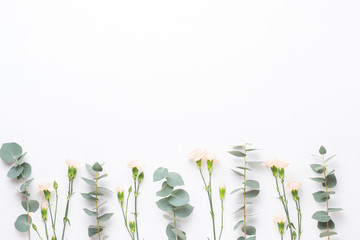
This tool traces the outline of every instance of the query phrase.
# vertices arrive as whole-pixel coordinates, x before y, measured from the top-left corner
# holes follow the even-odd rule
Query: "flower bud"
[[[139,184],[143,181],[144,177],[144,172],[141,172],[138,177],[138,180]]]
[[[135,233],[135,221],[132,219],[130,219],[129,224],[130,229],[133,234]]]
[[[278,177],[278,170],[276,166],[272,166],[271,169],[272,173],[274,177]]]
[[[32,228],[36,231],[37,231],[37,227],[33,222],[32,224]]]
[[[221,182],[219,185],[219,189],[220,199],[223,200],[224,200],[226,191],[226,184],[225,182]]]
[[[56,181],[54,180],[53,184],[53,188],[57,190],[58,189],[58,185]]]
[[[211,173],[212,173],[213,169],[213,160],[207,160],[208,172]]]
[[[55,236],[52,236],[51,240],[56,240]]]
[[[277,223],[279,232],[282,236],[285,230],[285,223],[287,219],[286,220],[286,216],[282,215],[278,215],[274,217],[274,221]]]
[[[284,180],[285,176],[285,172],[284,168],[278,168],[279,178],[282,180]]]
[[[43,221],[46,222],[47,220],[48,203],[47,201],[43,201],[41,204],[41,213]]]
[[[117,194],[118,200],[121,205],[123,205],[124,201],[124,191],[122,186],[118,186],[117,189]]]
[[[299,190],[293,190],[291,191],[292,195],[292,196],[295,201],[299,200],[298,191]]]
[[[133,167],[132,170],[133,179],[136,180],[138,175],[138,168],[137,167]]]
[[[71,160],[66,160],[66,164],[68,165],[68,177],[70,181],[73,181],[75,179],[77,171],[78,163],[77,161]]]

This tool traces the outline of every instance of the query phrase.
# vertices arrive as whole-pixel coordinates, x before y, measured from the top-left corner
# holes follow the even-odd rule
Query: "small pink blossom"
[[[302,184],[302,182],[294,181],[290,182],[288,182],[288,188],[291,190],[299,190],[301,188]]]
[[[79,162],[75,160],[72,160],[69,159],[65,160],[67,165],[68,165],[69,168],[71,168],[71,167],[76,169],[77,167],[78,169],[79,163]]]
[[[40,191],[47,191],[52,192],[53,190],[53,183],[51,182],[46,182],[39,184],[39,185],[38,187]]]
[[[273,217],[274,222],[279,223],[285,223],[287,220],[286,216],[282,215],[277,215]]]
[[[131,160],[128,164],[128,167],[133,168],[137,168],[139,169],[144,167],[143,163],[137,159],[135,159]]]
[[[206,149],[202,148],[195,148],[189,155],[189,159],[192,161],[196,162],[200,160],[202,160],[203,162],[203,160],[208,153]]]

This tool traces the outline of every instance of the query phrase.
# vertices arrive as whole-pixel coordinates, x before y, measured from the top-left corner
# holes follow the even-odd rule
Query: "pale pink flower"
[[[131,160],[128,164],[128,167],[132,168],[136,168],[135,167],[139,169],[144,167],[143,163],[137,159],[135,159]]]
[[[224,182],[220,182],[219,187],[219,189],[226,189],[226,183]]]
[[[52,192],[53,190],[53,183],[51,182],[46,182],[39,184],[39,185],[38,187],[40,191],[47,191]]]
[[[282,169],[287,167],[291,164],[290,163],[283,161],[280,160],[276,161],[276,162],[275,166],[280,169]]]
[[[279,160],[277,158],[273,158],[268,160],[265,162],[265,166],[267,167],[271,167],[270,168],[274,166],[276,166],[276,165]]]
[[[42,201],[41,204],[41,209],[46,209],[44,210],[48,209],[48,202],[46,201]]]
[[[200,160],[203,160],[208,153],[206,149],[202,148],[195,148],[189,155],[189,159],[192,161],[196,162]]]
[[[119,187],[118,185],[116,189],[118,193],[119,192],[121,192],[119,193],[124,192],[124,190],[123,186],[119,185]]]
[[[290,182],[288,182],[288,188],[291,190],[299,190],[301,188],[302,184],[302,182],[294,181]]]
[[[277,215],[273,217],[274,222],[279,223],[285,223],[287,220],[286,216],[282,215]]]
[[[68,165],[69,168],[71,168],[71,167],[76,169],[77,167],[78,169],[79,163],[79,162],[75,160],[72,160],[69,159],[65,160],[67,165]]]
[[[213,162],[218,163],[218,159],[216,155],[216,153],[211,152],[207,152],[202,159],[202,161],[203,161],[205,162],[209,160],[210,161],[215,161]]]

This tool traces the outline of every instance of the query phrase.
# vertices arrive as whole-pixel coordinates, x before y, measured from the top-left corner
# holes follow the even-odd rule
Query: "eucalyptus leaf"
[[[29,212],[33,212],[33,213],[37,211],[39,208],[39,202],[35,200],[28,200],[28,202],[25,200],[21,202],[21,204],[25,210],[26,211],[28,210],[27,208],[27,204],[29,205]]]
[[[83,210],[87,215],[92,216],[97,216],[97,215],[96,211],[92,211],[86,208],[83,208]]]
[[[25,162],[23,163],[19,166],[23,167],[22,175],[24,179],[27,179],[31,174],[32,169],[30,164],[29,164]]]
[[[231,169],[234,173],[242,177],[243,175],[244,177],[244,174],[238,171]]]
[[[96,172],[101,172],[103,169],[101,165],[97,162],[92,166],[92,170]]]
[[[26,232],[30,230],[30,227],[32,223],[32,218],[26,214],[21,214],[23,215],[18,216],[14,224],[16,229],[20,232]]]
[[[328,175],[326,179],[327,183],[327,187],[329,188],[332,188],[336,186],[337,182],[337,180],[334,174],[330,174],[332,175]],[[322,185],[325,186],[325,184]]]
[[[251,188],[260,188],[260,185],[258,181],[254,180],[246,180],[245,183],[245,185]]]
[[[24,168],[22,166],[18,165],[16,166],[14,166],[8,171],[7,176],[10,178],[16,178],[21,175],[22,172]]]
[[[325,166],[318,164],[311,164],[310,166],[313,170],[314,171],[317,173],[322,173],[327,169],[323,167]]]
[[[32,179],[28,180],[20,186],[20,191],[25,191],[26,189],[31,183],[34,179],[33,177]]]
[[[254,198],[259,195],[260,190],[251,190],[249,191],[248,191],[244,193],[246,198]]]
[[[335,228],[335,224],[331,219],[327,222],[318,222],[317,226],[319,230],[327,230],[327,227],[329,223],[329,229],[333,229]]]
[[[0,157],[4,162],[8,163],[12,163],[16,161],[22,154],[22,149],[20,145],[16,143],[12,142],[13,143],[4,143],[1,148],[0,151]]]
[[[174,191],[173,192],[168,199],[168,201],[171,205],[176,206],[176,207],[185,205],[189,200],[189,196],[187,192],[182,189],[178,189]]]
[[[99,217],[99,221],[102,222],[108,221],[113,215],[115,213],[107,213]]]
[[[319,150],[319,153],[322,155],[326,154],[327,152],[324,146],[321,146]]]
[[[88,236],[91,237],[95,235],[96,233],[97,235],[99,231],[100,233],[103,229],[102,225],[101,227],[100,225],[98,229],[98,226],[92,225],[91,224],[88,228]]]
[[[237,157],[245,157],[246,155],[246,154],[240,151],[229,151],[229,153]]]
[[[174,213],[177,217],[184,218],[188,217],[193,211],[193,207],[189,204],[185,204],[185,205],[178,207],[175,208]]]
[[[161,190],[160,189],[157,193],[156,191],[156,195],[161,197],[165,197],[171,194],[173,190],[173,187],[169,186],[166,181],[164,182],[163,182]]]
[[[174,208],[174,206],[169,203],[168,198],[163,198],[159,200],[156,203],[156,204],[158,207],[160,209],[164,211],[172,211]]]
[[[173,187],[177,186],[181,186],[184,185],[184,182],[182,178],[178,173],[174,172],[169,172],[166,178],[167,179],[167,183],[168,185]]]
[[[168,170],[169,169],[160,167],[154,172],[153,177],[153,181],[159,181],[167,177],[168,173]]]
[[[246,234],[249,235],[255,235],[256,233],[256,228],[252,226],[246,226]],[[245,231],[244,226],[240,229],[245,233]]]
[[[332,232],[328,231],[330,232],[324,232],[319,235],[321,237],[326,237],[338,234],[336,232]]]
[[[331,219],[330,218],[325,211],[319,211],[315,212],[312,216],[312,218],[320,222],[327,222]]]

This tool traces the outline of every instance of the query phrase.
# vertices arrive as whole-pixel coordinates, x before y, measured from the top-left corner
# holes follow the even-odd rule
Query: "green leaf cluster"
[[[188,193],[182,189],[175,189],[176,187],[185,185],[182,178],[179,173],[173,172],[169,172],[167,168],[159,167],[153,174],[153,182],[164,180],[161,188],[156,194],[157,196],[162,197],[156,204],[158,208],[169,213],[163,217],[171,222],[166,226],[166,233],[169,240],[174,240],[178,239],[185,240],[186,238],[186,233],[183,231],[178,229],[177,224],[180,218],[185,218],[189,216],[193,211],[193,207],[189,203],[190,198]]]
[[[256,227],[247,224],[247,217],[253,216],[246,213],[247,205],[254,203],[251,200],[259,195],[260,191],[260,186],[259,182],[255,180],[251,180],[247,178],[248,172],[253,170],[247,164],[258,164],[263,162],[253,161],[248,161],[247,159],[248,153],[259,149],[247,148],[247,146],[252,144],[247,143],[239,146],[235,146],[233,150],[228,152],[242,161],[242,165],[236,167],[236,169],[231,169],[234,173],[241,177],[242,180],[241,187],[238,188],[232,191],[230,194],[241,193],[241,197],[242,203],[241,207],[237,209],[234,213],[241,213],[242,215],[241,219],[234,225],[234,230],[240,228],[244,234],[249,235],[246,239],[249,240],[256,240]],[[240,236],[237,240],[242,240],[246,238],[244,236]]]
[[[89,185],[92,190],[87,193],[81,193],[84,199],[88,200],[94,204],[94,208],[90,209],[84,208],[83,210],[88,216],[95,217],[97,225],[90,225],[88,228],[88,236],[91,237],[102,232],[106,228],[102,224],[110,219],[113,215],[113,213],[100,213],[103,207],[106,203],[106,201],[101,202],[100,197],[108,194],[113,192],[112,191],[104,187],[99,186],[99,181],[107,176],[107,174],[102,174],[103,170],[102,165],[97,162],[92,165],[86,164],[86,168],[88,172],[91,176],[91,178],[82,177],[83,181]],[[109,237],[106,235],[102,237],[103,240]]]
[[[18,216],[14,224],[16,229],[20,232],[25,232],[29,231],[32,224],[32,219],[29,212],[33,213],[37,211],[39,207],[39,202],[35,200],[30,200],[30,194],[27,190],[33,179],[27,179],[31,176],[32,169],[30,164],[24,161],[24,156],[26,155],[26,151],[24,154],[22,147],[18,144],[14,142],[9,143],[4,143],[0,150],[0,158],[6,163],[11,166],[7,174],[8,177],[22,182],[19,191],[25,199],[25,200],[20,203],[26,212],[25,214]]]
[[[320,156],[315,155],[321,160],[320,165],[319,163],[311,164],[310,166],[312,170],[316,173],[320,175],[320,177],[315,177],[310,179],[320,184],[324,189],[313,193],[314,200],[319,203],[326,203],[326,210],[316,211],[312,216],[312,218],[317,221],[317,226],[319,230],[324,231],[320,235],[321,238],[330,236],[338,234],[333,230],[335,228],[335,224],[330,215],[331,212],[341,211],[341,208],[328,208],[329,202],[331,195],[335,194],[335,191],[328,190],[334,188],[337,184],[337,180],[335,174],[335,170],[328,170],[327,162],[334,158],[337,155],[333,155],[329,157],[326,157],[327,150],[323,145],[319,149]]]

